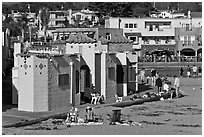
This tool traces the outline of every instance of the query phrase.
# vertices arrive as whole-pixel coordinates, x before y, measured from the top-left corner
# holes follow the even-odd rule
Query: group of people
[[[174,91],[176,94],[176,98],[178,98],[180,84],[180,80],[178,76],[175,75],[174,78],[174,83],[171,87],[171,82],[166,78],[160,76],[158,72],[153,68],[151,70],[151,77],[152,78],[148,77],[146,79],[148,84],[151,78],[151,83],[152,86],[156,86],[157,87],[157,91],[158,93],[156,94],[160,94],[163,90],[165,92],[169,92],[171,95],[171,100],[173,97]],[[145,79],[145,69],[143,68],[142,67],[140,74],[141,78],[141,82],[144,83]]]
[[[202,77],[202,67],[200,66],[196,67],[198,66],[193,65],[192,69],[188,64],[187,69],[187,76],[188,78],[193,77]],[[184,71],[183,67],[180,67],[179,73],[180,71],[180,76],[183,77],[184,75]]]

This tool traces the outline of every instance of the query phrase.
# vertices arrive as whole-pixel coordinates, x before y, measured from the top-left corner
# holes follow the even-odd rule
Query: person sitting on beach
[[[147,92],[141,97],[145,98],[149,98],[150,97],[150,93],[148,92]]]
[[[169,92],[170,88],[168,84],[168,80],[167,82],[166,80],[163,86],[163,90],[166,92]]]
[[[133,95],[132,95],[130,99],[131,100],[133,100],[141,98],[141,97],[138,93]]]

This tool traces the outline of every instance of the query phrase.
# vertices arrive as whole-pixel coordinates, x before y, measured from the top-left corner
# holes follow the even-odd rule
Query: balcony
[[[141,50],[141,43],[137,42],[133,42],[133,49]]]
[[[158,29],[153,29],[151,30],[147,28],[145,28],[141,30],[142,36],[174,36],[175,34],[175,32],[173,28],[164,28],[160,29],[162,28]]]
[[[176,44],[175,40],[171,39],[172,40],[145,40],[147,41],[143,40],[142,40],[141,44],[144,45],[175,45]]]

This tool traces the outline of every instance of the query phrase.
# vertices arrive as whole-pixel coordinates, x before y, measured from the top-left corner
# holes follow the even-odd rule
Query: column
[[[106,54],[103,50],[101,56],[101,95],[105,96],[104,97],[105,100],[106,98]]]
[[[75,103],[73,101],[73,62],[70,62],[70,103],[73,107]]]
[[[198,62],[197,55],[198,57],[197,53],[197,50],[195,50],[195,58],[194,62]]]
[[[156,54],[153,54],[153,61],[155,64],[156,60]]]
[[[178,51],[178,59],[179,57],[178,62],[181,62],[180,52],[182,51]]]
[[[166,60],[168,59],[166,54],[165,56],[165,63],[169,62]]]
[[[136,58],[135,71],[136,74],[135,75],[136,79],[135,77],[135,84],[136,82],[135,86],[135,90],[137,93],[138,89],[138,51],[136,51]]]

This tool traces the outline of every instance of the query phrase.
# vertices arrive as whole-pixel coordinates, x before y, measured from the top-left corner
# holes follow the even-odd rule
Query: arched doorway
[[[80,86],[81,100],[86,102],[87,101],[89,100],[86,98],[90,98],[90,94],[88,89],[92,86],[89,85],[91,85],[91,81],[89,80],[91,80],[90,71],[89,67],[87,65],[83,65],[82,67],[81,65],[80,72]]]
[[[197,50],[197,60],[198,62],[202,62],[202,48],[201,48]]]
[[[181,55],[188,56],[195,56],[195,50],[190,48],[186,48],[182,50],[181,51]]]
[[[202,54],[202,48],[199,48],[197,51],[197,55]]]

